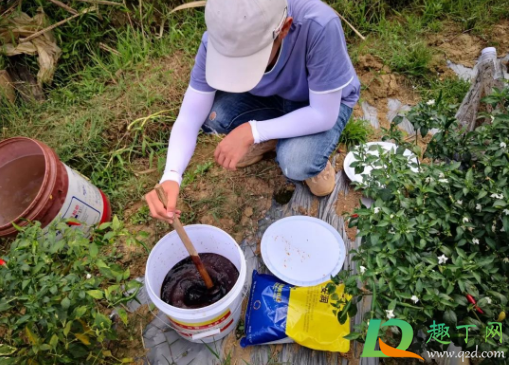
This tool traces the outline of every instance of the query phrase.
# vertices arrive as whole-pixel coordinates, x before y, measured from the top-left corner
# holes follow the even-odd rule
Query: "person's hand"
[[[157,194],[155,190],[150,191],[149,193],[145,195],[145,199],[149,207],[150,211],[152,217],[172,224],[175,214],[179,217],[181,212],[178,210],[176,210],[177,201],[179,192],[179,186],[177,182],[168,180],[161,183],[167,197],[167,208],[165,208],[163,204],[159,199]]]
[[[254,144],[254,140],[250,124],[248,123],[244,123],[231,132],[220,142],[215,151],[214,156],[218,164],[229,170],[235,170],[238,163],[245,155],[248,151],[250,146]]]

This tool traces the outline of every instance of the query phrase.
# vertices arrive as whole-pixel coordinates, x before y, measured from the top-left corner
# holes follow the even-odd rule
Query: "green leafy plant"
[[[372,134],[372,129],[368,121],[363,119],[351,119],[346,125],[342,133],[340,139],[338,143],[345,144],[348,149],[350,149],[355,146],[361,144],[368,142],[368,138],[371,132]]]
[[[351,335],[351,339],[365,340],[369,319],[376,318],[385,320],[395,317],[408,321],[416,332],[421,331],[427,335],[433,321],[452,327],[446,340],[467,349],[494,350],[508,354],[509,324],[506,316],[509,292],[509,248],[507,244],[509,228],[509,191],[507,180],[509,169],[509,115],[506,110],[509,94],[508,90],[495,93],[485,100],[501,107],[490,115],[486,122],[473,131],[466,133],[454,118],[431,109],[433,105],[420,104],[409,118],[417,130],[435,128],[439,129],[425,153],[431,164],[411,164],[404,154],[405,145],[394,152],[373,156],[361,151],[356,155],[360,163],[356,168],[361,172],[367,164],[375,168],[358,187],[364,189],[364,195],[375,201],[371,207],[363,206],[349,217],[349,225],[358,229],[358,236],[361,240],[359,248],[351,252],[356,263],[356,272],[344,272],[333,279],[336,284],[345,283],[345,292],[353,296],[352,301],[340,300],[335,304],[345,304],[345,309],[336,311],[339,321],[345,321],[347,312],[365,295],[372,296],[371,310],[364,315],[364,320]],[[503,334],[490,339],[485,334],[490,322],[501,322]],[[398,335],[389,331],[380,334],[383,339],[394,345],[399,343]],[[464,330],[456,330],[460,325],[475,325],[469,330],[467,342]],[[442,344],[432,341],[427,344],[428,348],[443,348]],[[417,341],[411,346],[418,351],[425,341]],[[398,139],[395,127],[388,134]],[[334,292],[336,286],[331,284],[330,293]],[[433,122],[428,123],[431,114]],[[364,285],[358,288],[358,281]]]
[[[198,164],[195,170],[193,171],[188,171],[184,174],[182,184],[181,183],[182,187],[183,188],[192,183],[196,180],[196,178],[200,177],[206,174],[207,171],[213,166],[213,162],[209,161],[202,164]]]
[[[6,264],[0,267],[0,364],[67,364],[117,362],[123,361],[113,357],[111,350],[112,341],[116,339],[116,332],[109,314],[115,306],[123,323],[127,325],[128,317],[121,304],[131,301],[136,295],[141,283],[130,279],[130,271],[115,263],[115,251],[113,243],[120,239],[135,244],[136,238],[126,231],[115,216],[112,223],[106,223],[94,230],[90,240],[81,231],[72,228],[64,222],[53,225],[46,231],[41,229],[39,223],[22,228],[4,259]]]

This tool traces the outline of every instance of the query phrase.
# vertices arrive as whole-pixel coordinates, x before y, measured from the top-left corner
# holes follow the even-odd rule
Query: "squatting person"
[[[330,195],[335,186],[335,173],[329,159],[359,97],[360,85],[349,56],[340,20],[331,8],[319,0],[208,0],[205,9],[206,31],[203,36],[191,75],[191,79],[170,137],[166,167],[161,183],[168,197],[168,210],[164,209],[154,190],[148,193],[146,199],[153,217],[171,222],[176,208],[182,176],[194,152],[199,131],[226,135],[215,150],[215,160],[224,168],[232,170],[259,162],[266,151],[276,150],[276,160],[285,176],[292,181],[303,181],[316,196]]]

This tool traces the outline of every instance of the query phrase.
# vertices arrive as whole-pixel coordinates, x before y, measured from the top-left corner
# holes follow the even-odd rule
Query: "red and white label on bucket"
[[[66,219],[73,218],[81,223],[80,229],[88,233],[92,225],[99,223],[103,217],[104,211],[104,206],[103,197],[98,189],[81,175],[64,164],[68,175],[68,191],[63,205],[57,217]]]
[[[194,323],[187,323],[180,321],[174,319],[170,317],[170,320],[174,328],[181,336],[188,337],[200,337],[200,335],[205,335],[203,338],[209,336],[206,336],[207,332],[211,334],[209,335],[218,334],[228,329],[233,325],[234,319],[230,310],[228,309],[217,317],[210,320],[204,322]]]

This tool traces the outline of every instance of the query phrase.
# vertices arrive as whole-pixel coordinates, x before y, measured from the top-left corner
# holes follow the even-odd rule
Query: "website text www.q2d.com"
[[[369,324],[365,345],[361,357],[409,357],[424,360],[420,355],[409,351],[406,351],[413,341],[413,330],[410,324],[403,320],[392,318],[384,323],[379,319],[372,319]],[[505,353],[502,351],[479,351],[477,345],[474,351],[427,351],[428,357],[436,359],[441,358],[485,358],[505,358]],[[395,326],[399,328],[401,332],[401,343],[395,348],[384,343],[378,336],[379,328],[387,326]],[[449,327],[444,324],[438,324],[433,321],[433,325],[430,326],[429,337],[427,343],[433,340],[446,345],[451,343],[449,332]],[[498,322],[488,322],[486,329],[485,340],[491,339],[502,343],[502,323]],[[468,343],[468,339],[469,329],[477,327],[476,325],[465,325],[461,326],[457,326],[456,329],[465,331],[465,343]],[[378,340],[380,351],[374,349]]]

